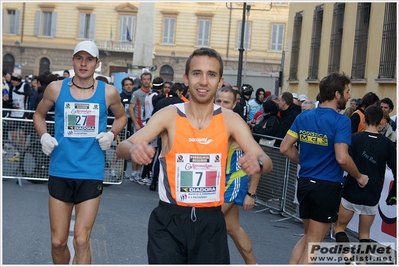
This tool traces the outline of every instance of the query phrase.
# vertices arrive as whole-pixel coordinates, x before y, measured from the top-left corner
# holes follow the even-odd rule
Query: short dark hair
[[[64,70],[63,73],[67,73],[70,74],[69,70]]]
[[[389,98],[384,98],[379,102],[382,103],[388,104],[390,109],[392,110],[394,109],[394,105],[391,99]]]
[[[185,89],[182,85],[181,83],[175,83],[171,86],[170,91],[170,93],[176,93],[174,92],[178,91],[183,93]]]
[[[377,126],[379,125],[381,120],[383,117],[383,111],[381,107],[377,105],[369,105],[365,110],[365,120],[367,124],[368,125],[373,126]]]
[[[219,71],[220,79],[223,75],[223,62],[221,57],[219,53],[215,50],[211,48],[203,47],[202,47],[193,51],[193,53],[191,54],[186,62],[185,71],[185,75],[189,76],[188,75],[192,58],[198,56],[208,56],[212,58],[216,58],[218,61],[220,66]]]
[[[134,84],[134,82],[132,78],[128,77],[124,78],[121,82],[122,87],[124,87],[125,80],[126,81],[131,81],[133,86]]]
[[[152,80],[152,74],[149,72],[145,72],[140,75],[140,79],[142,80],[142,77],[145,76],[150,76],[150,80]]]
[[[293,102],[293,96],[291,92],[284,92],[281,94],[281,98],[285,101],[288,106],[292,104]]]
[[[366,108],[369,106],[373,105],[379,102],[379,98],[376,94],[372,92],[369,92],[364,95],[359,104],[359,105],[365,109]]]
[[[335,92],[338,91],[340,95],[343,95],[344,89],[345,91],[345,86],[351,83],[350,78],[344,74],[346,73],[342,73],[334,72],[324,77],[319,83],[320,102],[322,103],[326,101],[330,101],[334,99],[335,97]]]

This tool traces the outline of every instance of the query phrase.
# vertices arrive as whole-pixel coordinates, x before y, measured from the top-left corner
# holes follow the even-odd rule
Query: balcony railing
[[[125,41],[121,41],[101,40],[94,40],[95,43],[99,49],[100,50],[108,51],[123,52],[134,52],[134,44],[133,42]]]

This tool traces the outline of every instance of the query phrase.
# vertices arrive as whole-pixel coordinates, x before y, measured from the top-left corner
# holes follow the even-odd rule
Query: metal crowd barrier
[[[2,163],[2,179],[18,179],[19,182],[22,179],[38,183],[48,181],[48,171],[50,158],[43,153],[39,136],[34,127],[32,119],[20,119],[4,117],[2,119],[3,132],[2,135],[2,146],[3,150]],[[127,128],[126,126],[113,142],[110,149],[106,150],[105,155],[106,165],[104,175],[104,184],[121,184],[125,176],[124,167],[126,165],[125,160],[119,159],[115,156],[115,152],[117,144],[126,139]],[[54,134],[54,121],[46,120],[48,131],[53,137]],[[20,126],[18,131],[11,131],[16,123]],[[34,111],[20,110],[33,115]],[[3,111],[15,111],[15,109],[3,109]],[[20,157],[13,157],[17,151]],[[108,117],[110,122],[114,117]],[[107,125],[107,128],[111,128],[111,125]]]
[[[279,148],[274,146],[273,145],[275,139],[281,140],[283,139],[270,136],[261,135],[253,133],[254,136],[261,137],[260,144],[264,151],[271,159],[273,163],[273,169],[270,173],[262,174],[258,187],[256,203],[265,207],[265,209],[258,210],[257,212],[268,210],[273,213],[278,213],[287,218],[294,218],[300,221],[297,205],[295,201],[297,174],[297,164],[292,162],[279,152]]]

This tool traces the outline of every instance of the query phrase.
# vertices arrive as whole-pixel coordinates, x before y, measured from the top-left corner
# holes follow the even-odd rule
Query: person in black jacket
[[[284,138],[284,137],[291,126],[295,119],[301,112],[301,107],[293,103],[293,97],[292,93],[288,92],[285,92],[280,95],[278,100],[278,104],[280,111],[280,119],[279,126],[276,133],[276,137],[280,138]],[[277,139],[273,145],[279,148],[282,140]]]
[[[252,129],[253,133],[263,135],[271,136],[275,136],[277,132],[277,130],[279,126],[279,120],[277,116],[278,110],[277,104],[272,100],[267,100],[267,101],[263,103],[263,114],[258,117],[256,124],[251,123],[249,124]],[[254,135],[255,140],[258,142],[260,141],[260,137],[256,135]]]
[[[11,79],[12,87],[8,95],[8,100],[4,103],[6,108],[14,109],[16,111],[11,111],[9,115],[10,118],[21,119],[27,119],[29,114],[23,111],[28,109],[28,101],[30,96],[33,95],[33,91],[28,83],[22,81],[22,76],[16,73],[12,73]],[[8,159],[9,161],[14,162],[20,162],[20,151],[25,150],[25,129],[27,125],[26,121],[16,120],[14,121],[10,121],[10,125],[11,135],[14,146],[14,156]]]

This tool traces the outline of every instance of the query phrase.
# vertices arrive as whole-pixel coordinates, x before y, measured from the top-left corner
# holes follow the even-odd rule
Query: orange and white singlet
[[[224,125],[224,118],[221,107],[214,104],[214,111],[211,123],[204,129],[200,130],[193,128],[185,114],[184,103],[174,105],[177,107],[175,135],[171,149],[165,157],[160,157],[160,163],[159,184],[158,184],[160,200],[167,203],[200,208],[220,206],[224,202],[225,180],[225,171],[228,149],[228,136]]]

